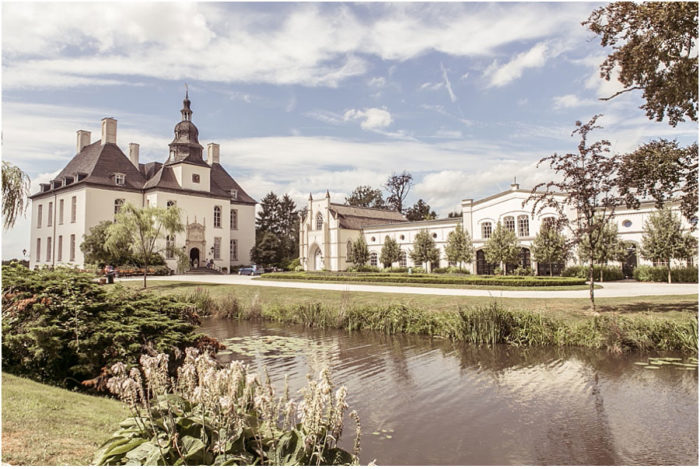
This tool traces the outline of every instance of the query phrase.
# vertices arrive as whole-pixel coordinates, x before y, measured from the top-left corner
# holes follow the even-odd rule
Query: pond
[[[221,361],[242,360],[256,367],[266,367],[278,387],[288,374],[292,391],[304,387],[308,372],[316,378],[325,365],[331,367],[334,384],[347,386],[349,407],[358,411],[363,429],[361,459],[363,465],[376,458],[377,465],[696,465],[698,461],[698,378],[696,358],[665,354],[629,354],[618,356],[599,351],[572,349],[461,346],[442,339],[407,335],[390,336],[372,333],[306,329],[302,327],[269,323],[208,319],[201,325],[204,332],[221,340],[228,339],[229,351],[220,355]],[[353,426],[348,420],[341,447],[352,448]],[[652,360],[664,356],[670,360]]]

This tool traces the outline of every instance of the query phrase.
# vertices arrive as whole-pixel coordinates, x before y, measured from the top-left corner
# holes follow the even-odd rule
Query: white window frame
[[[214,249],[213,253],[214,259],[219,260],[221,259],[221,237],[215,237],[214,240]]]
[[[493,226],[491,222],[490,221],[486,221],[481,223],[481,230],[482,238],[484,239],[488,239],[491,237],[493,230]]]
[[[238,210],[236,209],[231,209],[230,212],[230,229],[233,230],[238,230]]]
[[[221,220],[222,218],[222,211],[221,206],[216,205],[218,206],[214,206],[213,224],[214,228],[221,228],[222,226]]]
[[[123,173],[115,173],[114,176],[114,181],[117,186],[124,186],[126,181],[126,175]]]
[[[37,228],[41,228],[42,227],[43,209],[43,205],[41,204],[39,204],[37,210]]]
[[[233,261],[238,261],[238,246],[237,239],[231,239],[230,242],[230,260]]]
[[[76,222],[77,212],[77,196],[72,196],[71,201],[71,223],[75,223]]]
[[[518,237],[528,237],[530,232],[529,227],[529,217],[526,215],[520,215],[517,217],[518,233]]]

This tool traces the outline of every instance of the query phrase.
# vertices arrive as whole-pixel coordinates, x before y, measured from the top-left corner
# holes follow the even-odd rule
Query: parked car
[[[252,265],[254,266],[247,267],[243,267],[238,270],[238,274],[241,275],[247,275],[251,276],[256,275],[260,275],[264,273],[264,269],[260,266]]]

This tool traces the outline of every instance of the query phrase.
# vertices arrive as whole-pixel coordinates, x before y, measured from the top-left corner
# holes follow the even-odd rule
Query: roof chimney
[[[510,186],[511,191],[515,191],[519,189],[519,184],[517,184],[515,176],[513,182]]]
[[[116,144],[118,139],[116,138],[117,132],[117,122],[115,119],[107,117],[102,119],[102,135],[101,144],[104,145],[107,143],[111,143]]]
[[[129,143],[129,158],[131,162],[136,168],[138,171],[139,167],[139,144],[135,143]]]
[[[220,158],[220,145],[215,143],[209,143],[207,146],[208,157],[207,158],[207,162],[211,167],[214,163],[219,164]]]
[[[83,130],[77,130],[77,145],[76,149],[78,154],[86,146],[90,144],[91,132]]]

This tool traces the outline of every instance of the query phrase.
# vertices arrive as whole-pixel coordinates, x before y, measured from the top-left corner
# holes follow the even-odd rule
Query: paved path
[[[589,290],[503,290],[491,289],[487,290],[425,287],[371,285],[354,283],[320,283],[266,280],[256,277],[233,275],[177,275],[168,277],[148,277],[153,280],[161,280],[256,286],[341,291],[371,292],[455,296],[480,296],[510,298],[588,298]],[[604,288],[595,290],[595,297],[600,298],[698,294],[698,284],[678,284],[644,283],[629,281],[622,282],[608,282],[600,283]],[[143,280],[141,278],[119,279],[120,281],[131,280]]]

